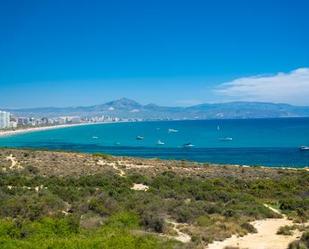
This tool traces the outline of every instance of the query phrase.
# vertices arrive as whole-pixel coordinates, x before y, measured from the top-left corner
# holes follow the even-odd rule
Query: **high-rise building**
[[[3,129],[10,128],[10,113],[8,112],[0,111],[0,129]]]

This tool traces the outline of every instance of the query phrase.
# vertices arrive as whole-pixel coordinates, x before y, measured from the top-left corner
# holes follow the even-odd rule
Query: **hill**
[[[98,154],[7,149],[0,149],[0,248],[37,249],[82,249],[86,248],[101,249],[190,249],[206,248],[210,245],[214,248],[226,248],[216,246],[213,241],[223,240],[225,245],[231,240],[237,240],[239,234],[242,241],[252,238],[250,242],[256,245],[267,243],[271,239],[272,249],[287,248],[288,244],[303,233],[302,241],[293,243],[305,244],[308,236],[304,223],[309,219],[309,172],[304,169],[297,170],[215,165],[181,161],[120,157]],[[256,230],[262,227],[268,232]]]
[[[117,100],[108,102],[104,104],[91,106],[69,107],[59,108],[51,107],[41,108],[21,109],[7,110],[19,116],[47,117],[68,116],[88,116],[86,117],[106,115],[123,118],[159,119],[231,119],[236,118],[240,119],[244,118],[268,118],[291,117],[309,117],[309,107],[294,106],[286,104],[281,104],[257,102],[235,102],[211,104],[203,104],[187,107],[173,107],[159,106],[155,104],[151,104],[143,105],[133,100],[124,98]]]

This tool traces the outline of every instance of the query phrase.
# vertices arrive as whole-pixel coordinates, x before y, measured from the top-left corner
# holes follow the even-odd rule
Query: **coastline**
[[[68,124],[58,125],[50,126],[34,127],[21,129],[13,130],[0,130],[0,137],[14,136],[15,135],[29,133],[41,131],[57,129],[74,127],[79,126],[91,125],[102,124],[107,124],[112,122],[97,122],[95,123],[86,123]],[[115,122],[114,122],[112,123],[117,123]]]
[[[116,160],[124,160],[141,161],[147,164],[147,162],[156,161],[163,163],[174,163],[179,165],[184,163],[193,165],[199,167],[221,167],[225,168],[228,167],[239,169],[262,170],[276,170],[293,171],[297,172],[298,171],[305,171],[309,172],[309,166],[296,167],[278,166],[253,165],[239,164],[221,163],[205,162],[201,162],[188,160],[184,161],[179,159],[171,159],[149,158],[135,156],[117,155],[101,153],[102,152],[94,152],[90,153],[78,151],[70,150],[57,150],[45,148],[16,147],[0,147],[0,151],[2,150],[25,151],[40,153],[40,152],[45,153],[59,153],[79,155],[77,157],[89,155],[96,156],[101,154]]]
[[[108,133],[113,135],[108,136],[89,133],[84,140],[77,140],[71,143],[70,136],[60,137],[59,141],[52,141],[49,137],[57,134],[56,129],[62,134],[67,133],[78,133],[81,128],[63,130],[61,129],[79,126],[83,126],[87,130],[95,130],[102,124],[109,124],[111,125],[101,127],[103,131],[112,129],[111,126],[118,126],[117,123],[136,123],[133,121],[116,121],[114,122],[90,122],[49,126],[22,128],[15,130],[0,130],[0,138],[1,146],[8,148],[12,148],[58,150],[62,150],[91,153],[104,153],[117,156],[123,156],[139,158],[160,158],[164,160],[183,160],[208,164],[229,165],[245,167],[260,167],[297,170],[299,168],[308,170],[309,166],[307,158],[308,154],[299,152],[296,148],[288,148],[282,152],[289,154],[299,156],[296,161],[277,159],[282,153],[281,149],[274,148],[273,150],[268,148],[259,150],[259,148],[222,148],[218,148],[196,147],[196,150],[182,150],[181,147],[169,147],[169,135],[163,136],[163,141],[168,143],[166,146],[155,146],[156,137],[162,138],[160,134],[155,133],[155,136],[151,137],[146,136],[147,146],[143,147],[141,142],[135,142],[135,135],[140,134],[140,129],[133,130],[127,140],[117,140],[112,132]],[[174,124],[167,124],[161,127],[162,133],[169,127],[174,127]],[[270,159],[264,160],[260,160],[259,152],[262,155],[268,155]],[[44,143],[34,138],[38,136],[45,138]],[[93,135],[99,136],[100,140],[93,140]],[[245,156],[248,152],[253,154],[249,159]],[[52,130],[56,130],[53,132],[40,132],[46,130]],[[30,134],[37,131],[38,133],[33,134],[34,140]],[[61,139],[65,142],[64,145],[60,144]],[[155,131],[156,124],[151,125]],[[26,133],[30,133],[26,136],[21,135]],[[220,158],[222,154],[227,156]],[[98,125],[93,127],[87,125]],[[120,141],[117,145],[115,141]],[[129,141],[128,146],[125,141]],[[152,143],[152,147],[147,144]]]

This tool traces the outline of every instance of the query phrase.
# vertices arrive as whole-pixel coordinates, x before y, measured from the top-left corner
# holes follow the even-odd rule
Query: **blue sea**
[[[35,132],[0,138],[0,147],[7,147],[38,148],[60,150],[77,151],[91,153],[101,152],[116,155],[135,156],[149,158],[175,159],[227,164],[277,166],[300,167],[309,166],[309,151],[298,150],[301,145],[309,145],[309,118],[283,118],[281,119],[261,119],[178,121],[117,123],[112,123],[80,126]],[[182,146],[188,142],[195,146],[187,149]],[[143,136],[143,140],[137,140],[136,136]],[[170,128],[179,132],[168,132]],[[165,144],[158,145],[158,139]],[[233,140],[222,139],[229,137]]]

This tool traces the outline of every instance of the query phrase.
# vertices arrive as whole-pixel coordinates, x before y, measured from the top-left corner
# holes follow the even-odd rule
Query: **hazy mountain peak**
[[[226,118],[230,119],[241,118],[267,118],[290,117],[309,117],[309,107],[294,106],[286,104],[282,104],[259,102],[238,102],[202,104],[189,107],[165,107],[154,104],[142,105],[135,101],[127,98],[122,98],[117,100],[111,101],[101,105],[82,107],[56,108],[37,108],[14,110],[8,110],[15,114],[21,116],[27,116],[50,117],[75,115],[82,116],[92,116],[111,115],[116,117],[125,118],[159,119],[209,119]]]
[[[141,106],[141,104],[140,104],[134,100],[123,97],[117,100],[111,101],[106,103],[105,105],[114,107],[115,108],[122,108],[120,109],[126,108],[130,109],[135,108],[137,108]]]

